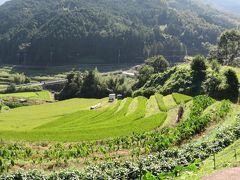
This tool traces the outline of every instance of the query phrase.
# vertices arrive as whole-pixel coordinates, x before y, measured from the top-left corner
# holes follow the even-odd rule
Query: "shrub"
[[[23,74],[16,73],[18,74],[14,74],[12,78],[12,82],[13,82],[18,85],[20,84],[29,83],[30,81],[31,80],[22,73]]]
[[[16,86],[14,84],[10,84],[5,91],[5,93],[12,93],[16,92]]]

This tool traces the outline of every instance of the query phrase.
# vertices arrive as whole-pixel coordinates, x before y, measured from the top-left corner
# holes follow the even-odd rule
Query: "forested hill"
[[[217,38],[224,29],[229,28],[234,28],[238,20],[221,13],[204,5],[192,0],[173,0],[169,1],[163,0],[57,0],[12,0],[0,6],[0,59],[1,63],[40,65],[53,65],[79,63],[112,63],[135,62],[141,62],[148,56],[158,54],[162,54],[171,60],[180,60],[186,53],[186,49],[189,54],[207,53],[206,46],[217,42]]]

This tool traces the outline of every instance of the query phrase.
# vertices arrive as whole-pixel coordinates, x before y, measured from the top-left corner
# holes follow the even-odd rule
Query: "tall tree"
[[[239,83],[238,78],[235,71],[234,71],[230,69],[228,70],[227,70],[224,74],[226,78],[226,82],[225,97],[226,99],[230,99],[231,101],[236,102],[238,101],[239,93]]]
[[[236,65],[240,66],[240,31],[235,30],[231,30],[225,32],[221,35],[217,50],[217,58],[221,64],[222,63],[224,65]]]
[[[202,87],[202,82],[205,80],[206,76],[206,71],[207,67],[206,65],[206,61],[205,57],[199,55],[195,57],[194,58],[191,63],[192,74],[193,78],[193,94],[196,95],[201,93]]]
[[[154,69],[154,73],[160,73],[166,71],[169,66],[169,62],[161,55],[157,55],[159,56],[155,56],[150,58],[145,61],[145,64],[152,67]]]

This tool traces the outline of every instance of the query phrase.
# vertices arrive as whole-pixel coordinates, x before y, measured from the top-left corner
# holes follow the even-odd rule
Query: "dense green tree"
[[[89,98],[104,97],[108,96],[107,86],[106,86],[105,82],[101,82],[101,80],[98,76],[98,74],[96,70],[92,70],[94,71],[89,71],[86,76],[82,85],[81,92],[80,94],[79,92],[80,97]]]
[[[205,72],[207,68],[206,64],[206,60],[204,56],[199,55],[195,57],[194,57],[191,63],[191,69],[197,73]]]
[[[206,76],[206,71],[207,67],[206,65],[206,61],[205,57],[199,55],[195,57],[194,57],[191,63],[192,74],[193,78],[193,94],[196,95],[201,93],[202,89],[202,82],[205,80]]]
[[[240,66],[240,31],[234,30],[228,30],[230,31],[226,31],[221,35],[220,40],[218,44],[217,51],[217,58],[221,64],[226,65],[231,65]]]
[[[238,101],[239,93],[239,83],[238,78],[235,71],[234,71],[230,69],[228,70],[227,70],[224,74],[226,78],[226,89],[224,90],[225,92],[225,97],[226,99],[230,99],[232,101],[236,102]]]
[[[121,94],[125,97],[133,95],[132,94],[132,85],[133,85],[135,81],[122,75],[115,75],[113,74],[106,76],[101,75],[96,69],[94,70],[83,72],[72,72],[67,75],[67,81],[64,87],[60,93],[56,95],[56,99],[62,100],[66,99],[79,97],[82,98],[101,98],[106,97],[111,93]]]
[[[154,69],[154,73],[160,73],[165,71],[169,67],[169,63],[163,56],[159,55],[160,56],[155,56],[150,58],[145,61],[145,64],[152,67]]]
[[[153,67],[149,65],[144,64],[142,65],[138,68],[138,80],[137,87],[141,87],[142,86],[148,81],[152,74],[154,74],[154,69]]]
[[[209,96],[217,99],[221,99],[222,93],[223,92],[220,92],[221,87],[220,89],[220,87],[222,82],[223,81],[221,77],[218,73],[217,71],[213,72],[207,75],[207,78],[203,85],[204,93],[208,94]]]

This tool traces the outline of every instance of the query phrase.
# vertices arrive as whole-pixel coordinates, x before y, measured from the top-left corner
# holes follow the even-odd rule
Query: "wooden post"
[[[216,156],[214,152],[213,156],[214,166],[214,171],[216,168]]]
[[[237,160],[237,151],[238,150],[234,149],[234,155],[236,162]]]
[[[142,176],[142,164],[141,162],[139,166],[140,174],[140,178],[139,179],[141,180]]]

